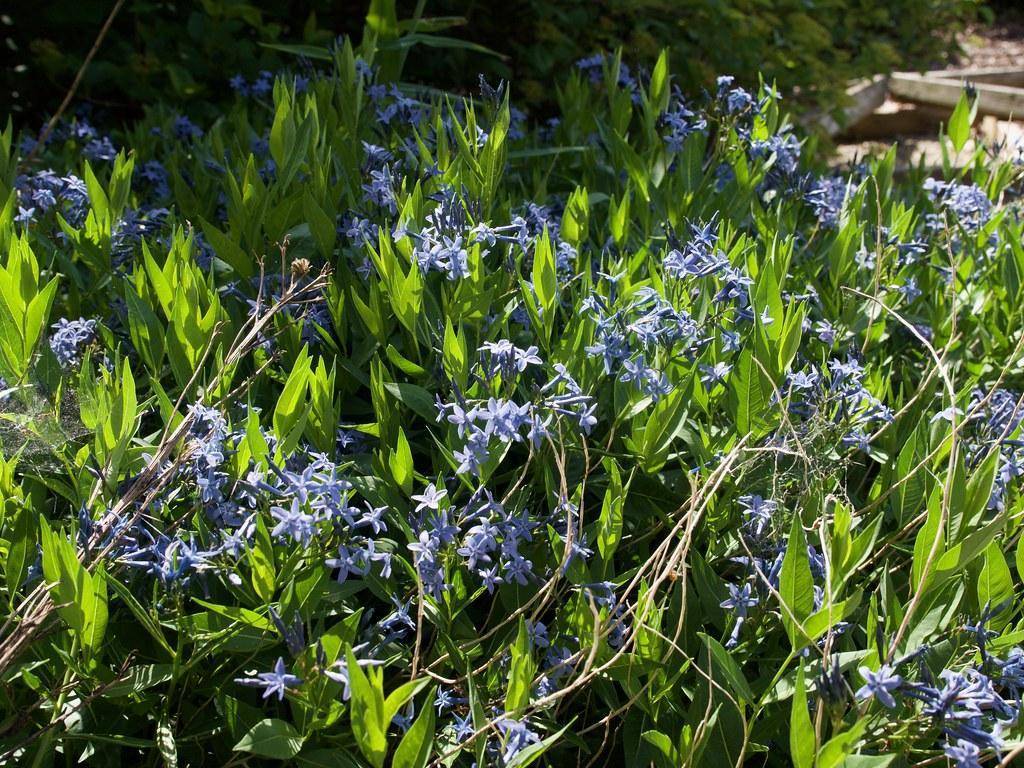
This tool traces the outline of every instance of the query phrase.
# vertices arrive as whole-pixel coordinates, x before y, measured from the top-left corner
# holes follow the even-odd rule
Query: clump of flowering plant
[[[58,749],[66,761],[240,764],[266,758],[301,765],[398,766],[558,764],[876,766],[946,760],[968,767],[1021,754],[1020,516],[1023,262],[1019,167],[977,154],[941,179],[895,173],[893,153],[841,172],[814,169],[774,90],[721,77],[711,93],[683,94],[662,57],[651,71],[627,68],[618,55],[587,56],[559,85],[560,118],[539,125],[513,107],[514,85],[482,83],[479,97],[462,98],[400,83],[399,27],[309,53],[322,67],[232,80],[236,100],[224,119],[202,126],[181,113],[155,111],[130,131],[106,137],[81,122],[62,126],[30,165],[9,128],[0,145],[0,368],[3,377],[0,482],[2,760],[39,765]]]

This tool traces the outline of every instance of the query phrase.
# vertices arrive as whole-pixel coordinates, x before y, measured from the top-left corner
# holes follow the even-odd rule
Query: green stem
[[[54,707],[49,726],[41,738],[30,768],[40,768],[43,764],[44,757],[49,754],[56,736],[56,724],[60,717],[66,699],[67,691],[73,675],[73,671],[70,664],[65,670],[60,689]],[[78,639],[77,635],[73,637],[70,656],[73,658],[78,649]]]

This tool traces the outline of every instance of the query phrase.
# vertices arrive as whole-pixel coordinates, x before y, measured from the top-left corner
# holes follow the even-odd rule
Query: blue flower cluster
[[[916,715],[924,719],[928,727],[937,729],[945,740],[943,748],[946,756],[959,768],[980,768],[985,753],[991,751],[998,756],[1004,745],[1002,734],[1015,726],[1019,718],[1021,697],[1024,692],[1024,649],[1015,646],[1000,658],[988,652],[986,644],[996,633],[986,627],[984,618],[975,625],[967,625],[963,628],[977,640],[981,663],[968,665],[960,670],[945,668],[935,676],[926,662],[930,649],[924,646],[902,658],[874,670],[865,666],[859,670],[866,683],[854,694],[859,701],[875,700],[886,709],[898,711],[904,718]]]
[[[60,366],[64,368],[74,368],[80,363],[82,354],[87,346],[96,340],[97,324],[96,319],[84,319],[70,320],[62,318],[53,326],[49,341],[50,347]]]
[[[929,178],[924,181],[924,188],[929,196],[941,210],[949,213],[969,233],[977,233],[988,221],[992,212],[992,204],[985,192],[975,184],[961,184]],[[935,228],[942,229],[944,225],[941,218],[932,220]]]
[[[782,534],[782,508],[777,501],[753,493],[738,498],[743,523],[740,530],[742,553],[731,559],[745,570],[744,578],[739,584],[727,583],[728,597],[719,604],[733,616],[732,629],[726,644],[727,648],[737,647],[742,631],[752,609],[760,605],[769,606],[772,602],[772,595],[778,593],[781,573],[788,543]],[[814,581],[813,592],[813,611],[823,606],[826,566],[825,557],[810,543],[807,547],[807,558]],[[832,634],[843,632],[843,626],[838,624],[829,629]]]
[[[24,227],[52,212],[60,215],[73,226],[82,226],[89,209],[89,198],[87,188],[83,180],[73,174],[59,176],[49,169],[31,174],[20,174],[14,182],[18,197],[18,213],[14,220]]]

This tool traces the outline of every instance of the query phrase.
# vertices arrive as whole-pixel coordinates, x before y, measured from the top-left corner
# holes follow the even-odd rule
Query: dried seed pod
[[[291,262],[291,272],[293,279],[298,279],[306,276],[310,273],[312,266],[309,260],[305,258],[297,258]]]

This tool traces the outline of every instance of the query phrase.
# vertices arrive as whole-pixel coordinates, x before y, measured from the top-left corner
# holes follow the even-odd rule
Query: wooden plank
[[[842,119],[838,121],[829,114],[820,114],[811,118],[810,122],[815,123],[830,136],[835,136],[851,126],[855,125],[873,112],[885,102],[888,92],[888,75],[878,75],[871,78],[862,79],[852,84],[847,90],[847,96],[851,103],[843,109]]]
[[[946,70],[938,70],[927,72],[926,76],[943,79],[964,80],[972,82],[1019,87],[1024,87],[1024,67],[989,67],[985,68],[970,68]]]
[[[964,85],[960,80],[933,77],[914,73],[895,73],[890,78],[889,87],[893,96],[904,100],[954,108],[960,97]],[[1024,117],[1024,88],[1015,88],[1010,86],[974,83],[974,87],[978,95],[978,110],[979,114],[1008,118],[1015,116]]]
[[[897,137],[915,136],[925,134],[932,136],[937,135],[940,124],[948,120],[950,113],[949,108],[923,104],[888,101],[880,108],[855,124],[843,130],[839,137],[841,141],[866,141],[891,140]]]

